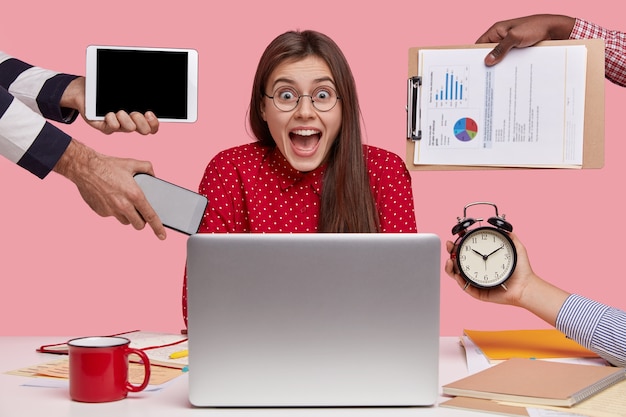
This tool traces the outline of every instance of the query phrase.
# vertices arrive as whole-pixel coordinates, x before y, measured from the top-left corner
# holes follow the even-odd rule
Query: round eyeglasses
[[[311,94],[300,94],[294,87],[284,86],[276,89],[272,96],[262,93],[268,98],[272,100],[276,108],[282,111],[287,112],[294,110],[298,105],[301,98],[306,97],[310,98],[313,106],[317,110],[321,112],[327,112],[334,108],[340,98],[338,97],[337,93],[333,88],[326,86],[317,87]]]

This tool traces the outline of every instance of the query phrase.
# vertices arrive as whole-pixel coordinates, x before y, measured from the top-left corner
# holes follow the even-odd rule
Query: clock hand
[[[471,250],[483,258],[483,260],[486,260],[487,259],[489,255],[487,255],[487,256],[479,252],[472,248]]]
[[[484,257],[486,259],[493,254],[499,250],[503,249],[504,245],[503,245],[499,247]]]

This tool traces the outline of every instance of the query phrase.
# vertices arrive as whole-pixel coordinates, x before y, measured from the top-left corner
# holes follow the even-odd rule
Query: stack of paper
[[[441,404],[442,407],[469,409],[508,415],[527,415],[525,408],[530,407],[563,411],[593,417],[623,417],[626,413],[626,369],[606,366],[595,366],[530,359],[514,358],[472,375],[442,386],[443,394],[457,396]]]

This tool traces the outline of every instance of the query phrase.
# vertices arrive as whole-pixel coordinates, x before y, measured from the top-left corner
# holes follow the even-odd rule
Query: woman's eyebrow
[[[273,82],[272,86],[274,86],[280,83],[295,84],[295,83],[292,79],[284,77],[280,77],[282,78],[278,78]]]
[[[292,85],[294,85],[297,83],[293,79],[285,77],[281,77],[273,81],[272,88],[273,90],[278,83],[284,83]],[[334,86],[335,84],[332,78],[328,76],[325,76],[312,80],[312,84],[319,84],[325,82],[330,82]]]
[[[320,83],[328,81],[334,85],[335,84],[333,79],[331,77],[327,76],[320,78],[314,80],[315,83]]]

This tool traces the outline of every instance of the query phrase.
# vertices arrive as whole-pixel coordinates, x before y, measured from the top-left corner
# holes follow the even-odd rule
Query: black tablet
[[[160,122],[195,122],[197,118],[198,82],[198,54],[196,50],[190,49],[108,46],[91,45],[87,47],[86,64],[86,117],[91,120],[102,120],[107,113],[124,110],[129,113],[135,111],[143,113],[153,110]]]

